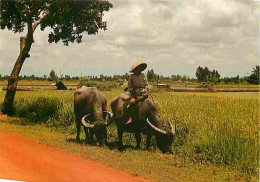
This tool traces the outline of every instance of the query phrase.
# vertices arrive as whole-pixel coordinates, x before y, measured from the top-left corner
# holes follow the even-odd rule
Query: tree
[[[82,43],[82,33],[86,32],[88,34],[94,34],[98,33],[98,30],[106,30],[106,22],[102,20],[103,12],[112,8],[112,4],[107,1],[97,0],[86,1],[78,0],[11,0],[1,0],[0,3],[1,8],[0,25],[1,29],[7,29],[14,32],[14,33],[23,32],[26,27],[27,31],[27,35],[20,37],[20,53],[16,61],[13,69],[8,80],[7,92],[6,93],[2,112],[10,115],[13,110],[13,102],[15,97],[19,74],[25,60],[30,57],[29,52],[34,41],[33,37],[36,29],[40,24],[40,28],[43,32],[48,26],[53,30],[49,33],[48,42],[50,43],[62,41],[66,45],[73,42]]]
[[[52,69],[49,75],[49,80],[53,81],[57,81],[58,77],[54,70]]]
[[[71,79],[70,75],[65,75],[65,80],[71,80]]]
[[[196,71],[196,74],[195,74],[198,80],[198,82],[200,82],[204,80],[203,75],[204,68],[203,70],[203,68],[199,66]]]
[[[196,71],[196,76],[198,80],[198,82],[205,82],[209,81],[215,83],[215,85],[218,81],[219,83],[220,75],[217,70],[210,71],[207,67],[204,68],[199,66]]]
[[[125,73],[124,78],[126,80],[128,80],[129,76],[129,74],[127,73]]]
[[[84,86],[89,86],[90,79],[88,78],[90,77],[85,76],[79,79],[80,84],[79,82],[80,87],[81,86],[86,85]]]
[[[181,79],[182,82],[186,82],[187,80],[187,78],[185,74]]]
[[[156,78],[156,74],[155,74],[153,69],[149,70],[147,72],[147,77],[148,81],[154,81]]]
[[[204,80],[205,81],[209,81],[211,73],[211,71],[206,67],[205,66],[203,73],[202,73]]]
[[[253,68],[252,74],[248,77],[247,82],[253,84],[259,84],[260,82],[259,77],[260,71],[259,73],[259,68],[260,66],[255,66],[257,67]]]
[[[210,76],[209,81],[216,84],[216,83],[220,82],[220,73],[219,75],[218,71],[214,70],[211,72],[210,71]]]
[[[234,83],[237,84],[241,83],[240,82],[240,79],[238,74],[234,79]]]

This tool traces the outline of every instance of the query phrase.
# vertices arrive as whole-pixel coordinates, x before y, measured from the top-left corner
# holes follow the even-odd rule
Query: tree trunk
[[[21,70],[23,64],[26,58],[29,57],[29,53],[33,40],[31,35],[29,38],[28,34],[26,37],[22,36],[20,39],[20,53],[17,59],[13,69],[10,76],[8,80],[8,84],[6,93],[3,105],[3,109],[2,110],[3,114],[12,115],[13,113],[13,105],[16,92],[16,90],[18,82],[19,74]]]

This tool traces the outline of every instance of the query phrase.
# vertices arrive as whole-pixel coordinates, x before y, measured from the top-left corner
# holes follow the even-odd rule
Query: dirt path
[[[54,182],[62,181],[62,182],[66,181],[102,182],[117,182],[129,181],[133,182],[137,181],[140,182],[145,180],[141,178],[132,176],[123,172],[111,169],[96,162],[85,160],[80,157],[64,152],[60,151],[55,148],[40,144],[18,135],[12,133],[0,131],[0,179],[5,179],[29,181],[56,181]]]

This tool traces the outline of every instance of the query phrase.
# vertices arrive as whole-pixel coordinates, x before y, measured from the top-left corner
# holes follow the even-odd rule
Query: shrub
[[[87,79],[82,79],[81,81],[80,79],[79,87],[83,86],[92,87],[97,87],[99,90],[104,91],[109,91],[119,86],[119,83],[113,82],[105,82],[91,81]]]
[[[120,85],[118,83],[114,82],[99,82],[96,86],[99,90],[104,91],[109,91],[113,89],[114,88],[118,87]]]
[[[73,102],[69,102],[69,103],[63,100],[61,100],[57,98],[39,97],[34,97],[30,98],[26,97],[28,98],[20,98],[15,104],[14,110],[15,116],[25,118],[27,123],[34,124],[42,123],[46,123],[48,127],[62,127],[64,128],[70,126],[75,122],[75,118],[73,110]]]
[[[60,106],[57,111],[53,116],[49,118],[47,122],[48,126],[54,127],[52,126],[59,127],[68,127],[72,125],[75,121],[75,117],[73,109],[73,104],[71,103],[67,103],[63,102]]]
[[[31,123],[38,123],[46,121],[55,114],[58,110],[61,104],[58,98],[51,98],[37,97],[34,97],[30,98],[20,98],[14,105],[14,110],[15,116],[19,117],[23,117],[26,118],[27,121]]]

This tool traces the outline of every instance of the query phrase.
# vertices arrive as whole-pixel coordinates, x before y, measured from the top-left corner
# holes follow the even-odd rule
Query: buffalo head
[[[171,123],[167,121],[168,124],[170,129],[167,129],[165,126],[165,129],[161,129],[155,126],[147,119],[147,123],[156,131],[156,142],[159,149],[164,153],[174,153],[172,152],[172,148],[173,138],[175,133],[175,129],[176,129]]]
[[[89,119],[90,115],[91,114],[86,114],[81,120],[82,124],[86,127],[92,130],[95,135],[98,142],[101,145],[107,144],[107,127],[108,123],[107,121],[102,119],[103,120],[94,121],[92,124]],[[108,121],[110,121],[111,115],[111,113],[104,111],[103,113],[105,117],[104,117],[105,119],[107,114],[108,116]]]

